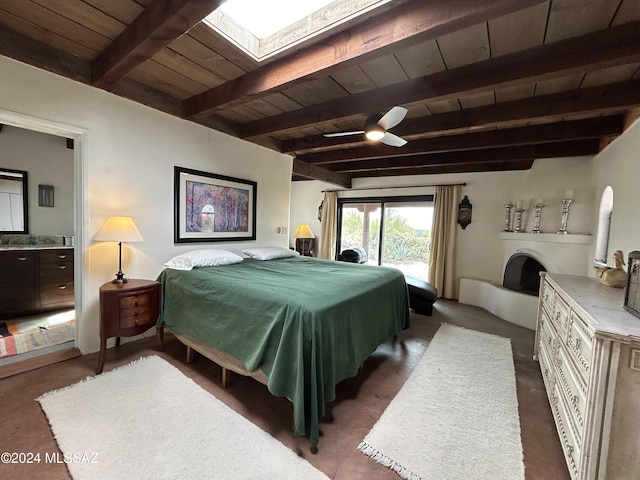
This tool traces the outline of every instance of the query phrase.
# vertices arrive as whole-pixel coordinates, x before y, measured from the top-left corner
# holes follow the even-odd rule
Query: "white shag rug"
[[[45,413],[62,453],[60,461],[65,461],[74,480],[88,480],[124,478],[157,480],[164,479],[328,479],[325,475],[274,438],[228,407],[160,357],[149,356],[114,370],[65,388],[47,393],[37,399]]]
[[[404,385],[358,448],[363,453],[393,470],[405,479],[444,480],[521,480],[525,479],[513,358],[509,339],[445,324],[441,326]]]

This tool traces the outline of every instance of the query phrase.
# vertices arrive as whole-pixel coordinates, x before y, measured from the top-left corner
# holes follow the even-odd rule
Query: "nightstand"
[[[160,307],[160,283],[155,281],[136,279],[130,279],[125,283],[105,283],[100,288],[100,353],[98,366],[96,370],[96,374],[102,373],[106,355],[106,343],[108,338],[116,337],[116,348],[120,343],[120,337],[139,335],[155,325],[159,315]]]

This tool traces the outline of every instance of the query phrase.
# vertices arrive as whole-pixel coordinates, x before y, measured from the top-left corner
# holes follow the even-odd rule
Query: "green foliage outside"
[[[384,262],[400,262],[404,263],[419,262],[428,264],[430,259],[431,231],[417,230],[408,224],[406,220],[394,209],[387,209],[385,221]],[[342,240],[342,249],[358,247],[362,246],[363,224],[363,213],[353,209],[343,209],[344,213],[341,232]],[[377,256],[377,249],[380,227],[380,220],[376,218],[371,221],[369,236],[369,258],[374,260]]]

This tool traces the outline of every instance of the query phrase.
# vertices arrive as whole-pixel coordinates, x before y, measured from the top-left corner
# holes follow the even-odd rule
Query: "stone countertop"
[[[73,250],[74,248],[73,246],[57,245],[30,244],[14,245],[4,245],[0,246],[0,251],[5,251],[28,250],[37,250],[60,249],[68,249]]]

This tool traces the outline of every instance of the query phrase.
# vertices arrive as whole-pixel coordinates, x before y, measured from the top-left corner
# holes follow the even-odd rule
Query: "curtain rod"
[[[391,189],[414,188],[420,188],[442,186],[466,186],[468,183],[456,183],[454,184],[438,184],[416,185],[405,186],[385,187],[366,187],[346,189],[322,190],[321,193],[330,192],[357,191],[364,190],[378,190]]]

